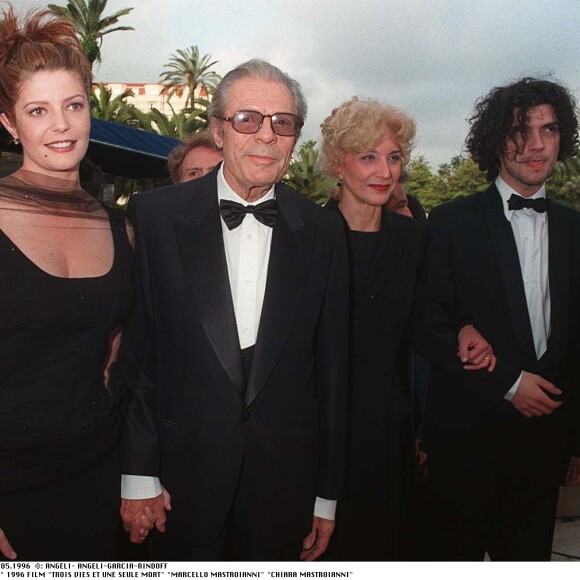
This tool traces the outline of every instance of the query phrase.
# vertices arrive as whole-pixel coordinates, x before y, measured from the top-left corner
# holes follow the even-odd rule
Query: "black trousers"
[[[234,501],[224,527],[216,540],[206,546],[195,546],[185,533],[178,538],[168,533],[161,534],[156,529],[151,532],[149,547],[150,559],[156,561],[298,561],[303,538],[297,538],[295,542],[278,551],[271,551],[265,548],[253,525],[254,520],[252,510],[254,503],[252,480],[246,476],[243,466]],[[196,525],[193,521],[192,527]]]
[[[429,458],[428,495],[433,535],[429,544],[433,548],[432,559],[443,561],[482,561],[486,552],[493,561],[550,561],[559,487],[551,482],[543,482],[536,469],[532,472],[526,469],[525,462],[516,460],[511,464],[484,469],[473,465],[456,465]]]
[[[117,451],[89,471],[67,481],[33,490],[0,494],[0,525],[17,554],[20,561],[108,561],[114,558],[120,502],[120,476],[118,455]]]

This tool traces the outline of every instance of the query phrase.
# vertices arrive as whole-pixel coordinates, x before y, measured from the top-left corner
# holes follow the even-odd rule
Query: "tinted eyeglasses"
[[[230,122],[235,131],[244,134],[253,134],[258,132],[261,128],[266,117],[270,118],[273,132],[280,136],[295,136],[301,130],[303,123],[297,116],[291,113],[276,113],[272,115],[264,115],[257,111],[239,111],[228,117],[220,117],[222,120]]]

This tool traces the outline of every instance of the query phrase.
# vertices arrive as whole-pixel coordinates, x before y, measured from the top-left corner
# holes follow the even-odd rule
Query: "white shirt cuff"
[[[159,496],[163,491],[159,478],[151,476],[143,476],[122,474],[121,479],[121,497],[125,499],[146,499]]]
[[[520,383],[523,376],[523,370],[514,384],[506,394],[504,397],[504,399],[511,402],[513,398],[515,395]]]
[[[335,520],[335,516],[337,504],[337,500],[332,500],[316,497],[314,509],[314,516],[330,520]]]

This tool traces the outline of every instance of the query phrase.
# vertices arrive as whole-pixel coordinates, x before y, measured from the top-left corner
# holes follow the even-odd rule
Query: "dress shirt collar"
[[[236,202],[245,206],[248,205],[256,205],[271,199],[275,199],[275,185],[273,185],[267,193],[261,198],[255,202],[251,203],[248,202],[242,198],[230,187],[225,178],[223,171],[224,164],[222,163],[218,171],[217,180],[217,185],[218,201],[225,200]]]
[[[508,201],[512,194],[519,195],[515,190],[505,183],[505,182],[499,175],[496,179],[495,184],[498,190],[502,200],[502,205],[506,219],[510,222],[515,210],[508,209]],[[545,182],[538,191],[528,199],[546,198]],[[542,221],[546,221],[547,217],[547,212],[539,213],[532,210]]]

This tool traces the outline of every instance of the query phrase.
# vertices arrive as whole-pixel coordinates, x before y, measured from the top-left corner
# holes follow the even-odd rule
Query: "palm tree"
[[[106,88],[102,83],[98,86],[98,90],[94,89],[90,96],[91,115],[98,119],[115,122],[124,125],[136,127],[141,127],[139,112],[134,105],[126,102],[126,98],[134,96],[133,91],[127,90],[113,98],[111,90]]]
[[[160,74],[162,81],[167,83],[167,88],[171,90],[169,94],[170,98],[181,87],[185,86],[188,92],[185,106],[193,107],[196,98],[195,93],[198,87],[203,88],[208,95],[212,92],[220,81],[221,77],[216,73],[210,70],[218,61],[211,62],[211,56],[207,54],[200,58],[199,51],[197,46],[192,46],[184,50],[177,50],[175,54],[171,56],[170,62],[164,65],[167,70]]]
[[[195,108],[192,113],[184,109],[176,113],[170,105],[172,112],[171,117],[163,113],[156,108],[152,108],[148,113],[143,113],[139,116],[142,123],[142,128],[162,135],[179,139],[184,139],[187,135],[201,130],[207,127],[207,123],[203,116],[204,111]]]
[[[131,26],[114,26],[121,17],[127,15],[133,8],[122,9],[109,16],[102,16],[108,0],[69,0],[65,7],[52,4],[48,5],[49,10],[55,14],[66,18],[74,24],[86,55],[91,64],[101,61],[101,48],[103,36],[112,32],[134,30]]]

